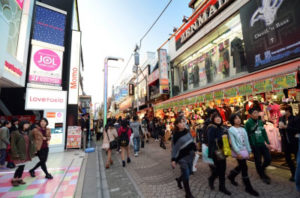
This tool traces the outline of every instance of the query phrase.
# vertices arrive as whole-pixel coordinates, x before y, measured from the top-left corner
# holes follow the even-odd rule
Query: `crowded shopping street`
[[[0,198],[208,198],[231,197],[300,198],[300,0],[162,0],[158,1],[120,0],[0,0]]]

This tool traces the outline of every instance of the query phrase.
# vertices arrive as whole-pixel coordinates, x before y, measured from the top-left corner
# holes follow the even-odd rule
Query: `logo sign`
[[[59,68],[59,67],[61,63],[61,58],[58,54],[51,50],[47,49],[43,49],[39,50],[35,53],[33,59],[34,57],[34,62],[36,66],[45,71],[53,71]]]
[[[225,8],[231,3],[235,0],[209,0],[192,18],[176,36],[175,38],[176,46],[176,50],[177,50],[189,39],[204,26],[208,22],[217,15]]]
[[[26,93],[25,109],[28,110],[38,110],[57,109],[65,109],[66,107],[66,91],[61,91],[49,90],[41,89],[27,88]]]
[[[300,15],[299,11],[300,7],[300,1],[278,0],[250,0],[245,6],[241,8],[240,13],[247,58],[248,68],[249,72],[256,71],[300,56]]]
[[[72,34],[71,57],[71,61],[70,65],[71,65],[70,71],[69,82],[69,96],[68,103],[71,104],[78,104],[78,100],[79,88],[78,83],[79,85],[79,67],[80,63],[81,43],[81,32],[75,31],[73,31]]]
[[[132,96],[134,95],[134,84],[129,84],[129,95]]]
[[[34,27],[33,32],[33,39],[36,40],[56,45],[60,46],[64,46],[65,29],[66,21],[66,12],[52,7],[42,3],[38,2],[37,3],[35,13]]]
[[[47,49],[39,46],[32,45],[32,49],[30,66],[29,81],[31,83],[56,86],[61,86],[62,76],[62,62],[63,52],[61,51]]]

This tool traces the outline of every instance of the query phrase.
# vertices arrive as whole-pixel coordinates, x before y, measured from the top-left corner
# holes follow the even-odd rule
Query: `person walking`
[[[208,180],[209,180],[209,186],[213,191],[214,187],[214,182],[217,177],[219,177],[219,191],[227,195],[231,195],[231,192],[228,191],[225,186],[225,180],[226,162],[226,158],[224,154],[223,147],[223,143],[222,136],[226,134],[222,126],[223,125],[223,121],[221,117],[218,113],[214,113],[216,114],[213,114],[211,119],[212,123],[208,126],[208,148],[209,152],[208,156],[213,159],[215,167],[212,171],[212,173]]]
[[[118,136],[118,134],[116,128],[115,128],[113,123],[108,123],[108,126],[106,130],[104,131],[103,136],[103,149],[105,149],[107,153],[106,169],[107,169],[111,166],[109,165],[113,165],[113,162],[111,158],[112,153],[112,149],[116,149],[117,148],[117,144],[116,139]]]
[[[13,178],[11,182],[13,186],[17,186],[21,185],[26,184],[23,180],[22,177],[25,166],[27,162],[31,160],[34,156],[36,152],[36,148],[34,142],[34,138],[32,133],[29,129],[30,125],[28,121],[21,121],[18,130],[12,131],[11,136],[11,146],[12,158],[13,162],[17,165],[17,169],[15,171]]]
[[[233,114],[230,118],[230,122],[232,126],[232,127],[229,128],[229,134],[232,150],[232,156],[237,159],[238,166],[233,169],[230,173],[228,177],[228,178],[234,186],[238,186],[238,184],[235,180],[235,178],[238,174],[242,172],[242,179],[245,186],[245,191],[251,195],[255,196],[259,196],[259,193],[254,190],[252,186],[249,178],[248,175],[247,159],[249,159],[251,151],[250,144],[249,142],[247,133],[245,129],[241,126],[242,122],[241,116],[238,114]]]
[[[147,144],[148,142],[149,144],[148,135],[148,121],[146,115],[143,117],[142,124],[143,137]]]
[[[247,132],[252,150],[254,155],[256,168],[257,172],[264,183],[268,184],[272,183],[270,177],[266,175],[265,170],[270,164],[271,162],[271,157],[269,149],[270,148],[270,144],[266,131],[265,131],[263,122],[259,119],[259,111],[254,108],[250,108],[249,111],[250,117],[246,123],[245,128]],[[262,162],[262,155],[264,159],[263,165]]]
[[[130,124],[130,128],[132,129],[133,135],[134,151],[134,156],[137,157],[139,153],[140,147],[140,139],[141,141],[140,137],[141,133],[142,128],[141,130],[141,125],[138,120],[138,116],[136,114],[133,118],[133,122],[131,123]]]
[[[166,126],[160,118],[159,122],[159,126],[158,129],[159,133],[160,145],[161,148],[166,149],[165,142],[165,136]]]
[[[185,191],[186,197],[187,198],[192,198],[194,197],[191,192],[189,182],[189,177],[192,173],[193,160],[195,155],[196,147],[196,146],[190,133],[188,129],[186,129],[186,126],[185,119],[181,116],[175,120],[174,125],[175,127],[173,132],[172,147],[172,160],[171,158],[172,167],[175,168],[177,163],[178,164],[180,165],[181,172],[181,176],[178,178],[176,178],[177,184],[180,189],[182,189],[182,184],[180,183],[183,183]]]
[[[12,125],[10,129],[10,134],[14,131],[18,130],[19,126],[19,121],[17,117],[13,117],[11,121]],[[11,168],[12,169],[16,167],[11,158],[11,148],[8,148],[7,155],[7,168]],[[10,139],[11,141],[11,138]]]
[[[48,158],[49,150],[49,142],[51,138],[51,133],[50,128],[47,128],[48,124],[48,120],[46,118],[42,118],[39,122],[39,126],[35,125],[32,126],[32,133],[34,137],[37,153],[37,155],[40,161],[31,169],[29,171],[31,177],[35,177],[35,171],[38,167],[42,167],[41,168],[45,174],[45,178],[48,179],[53,179],[53,176],[48,172],[46,164]]]
[[[295,116],[293,114],[293,110],[291,106],[286,106],[284,111],[281,111],[282,117],[280,117],[279,122],[279,130],[281,135],[282,149],[285,155],[285,158],[291,172],[291,176],[290,181],[293,182],[295,181],[295,170],[296,172],[295,162],[292,158],[292,154],[294,154],[294,156],[297,156],[298,146],[298,140],[296,137],[297,131],[300,130],[300,129],[297,129]]]
[[[127,155],[127,163],[130,163],[131,161],[130,156],[129,145],[130,137],[132,132],[128,125],[129,125],[127,120],[125,119],[126,120],[122,120],[120,129],[118,130],[119,142],[121,149],[122,166],[124,167],[126,166],[125,159],[125,151]]]
[[[5,167],[5,163],[7,152],[7,148],[10,147],[10,135],[9,130],[11,127],[11,122],[9,121],[4,121],[3,126],[4,127],[0,128],[0,168],[4,168]]]

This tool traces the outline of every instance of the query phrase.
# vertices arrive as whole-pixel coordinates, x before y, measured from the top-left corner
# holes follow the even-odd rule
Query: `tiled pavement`
[[[68,151],[61,153],[53,153],[49,154],[48,162],[47,163],[49,171],[52,174],[54,178],[53,180],[46,180],[44,174],[39,168],[36,172],[36,177],[34,178],[30,177],[28,170],[39,160],[35,159],[27,165],[25,166],[25,170],[23,178],[26,183],[25,185],[21,185],[17,187],[12,187],[10,182],[15,170],[7,169],[0,169],[0,197],[3,198],[52,198],[68,198],[73,197],[76,187],[79,174],[84,153],[79,151]]]
[[[184,198],[184,191],[178,189],[176,184],[175,179],[180,173],[178,166],[174,171],[170,165],[170,144],[167,145],[167,151],[160,148],[158,142],[153,142],[149,144],[146,144],[146,148],[142,149],[139,157],[132,157],[132,161],[131,164],[127,165],[124,171],[129,176],[126,180],[126,176],[122,171],[120,156],[116,151],[113,155],[113,158],[115,163],[110,169],[106,170],[106,175],[111,197],[133,197],[160,198],[164,197],[173,198]],[[290,175],[289,171],[273,167],[268,168],[268,173],[272,179],[272,185],[267,185],[261,182],[256,173],[253,162],[248,164],[249,175],[254,188],[260,193],[260,197],[273,198],[295,198],[300,197],[295,188],[295,184],[288,181]],[[215,184],[216,190],[212,191],[208,188],[207,178],[209,177],[210,172],[207,164],[202,163],[200,158],[198,165],[198,171],[192,176],[190,181],[192,191],[195,197],[208,197],[221,198],[226,196],[218,192],[218,181],[216,180]],[[241,176],[238,176],[237,180],[240,186],[236,187],[232,186],[227,179],[226,184],[227,188],[234,194],[230,197],[242,198],[251,196],[244,192],[244,187],[241,180]],[[227,173],[236,165],[235,161],[232,159],[227,159]],[[132,193],[130,196],[125,193]],[[103,151],[103,155],[105,159],[105,154]]]

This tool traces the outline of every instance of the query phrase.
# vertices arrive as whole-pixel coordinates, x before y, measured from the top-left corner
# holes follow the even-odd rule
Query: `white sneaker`
[[[137,157],[138,155],[138,153],[135,153],[134,156]]]

